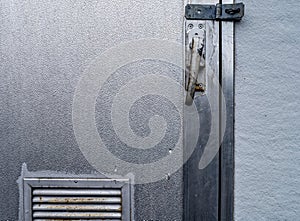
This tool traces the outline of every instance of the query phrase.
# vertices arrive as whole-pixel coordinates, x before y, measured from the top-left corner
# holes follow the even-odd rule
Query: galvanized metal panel
[[[20,175],[22,163],[27,163],[31,171],[42,172],[48,176],[59,171],[67,175],[78,174],[92,174],[97,172],[83,156],[75,139],[72,123],[72,103],[77,84],[85,66],[103,52],[121,43],[143,38],[165,39],[180,42],[182,22],[181,15],[183,10],[181,1],[169,1],[166,8],[166,2],[158,0],[150,1],[102,1],[81,0],[75,1],[44,0],[18,1],[9,0],[1,2],[1,74],[0,87],[2,92],[0,100],[1,106],[1,122],[2,134],[0,142],[1,155],[0,166],[3,170],[0,176],[3,179],[0,204],[1,220],[18,220],[19,190],[16,181]],[[135,186],[136,220],[180,220],[182,213],[182,169],[168,179],[160,182]],[[120,76],[128,74],[129,78],[143,74],[153,73],[153,69],[148,69],[143,61],[118,70],[118,75],[106,82],[112,88],[105,93],[110,97],[116,90],[119,81],[124,81]],[[148,136],[148,126],[146,118],[135,113],[136,118],[133,122],[132,127],[140,137]],[[160,74],[167,73],[182,82],[180,71],[173,71],[172,65],[159,63],[155,68],[155,73]],[[165,143],[177,142],[175,117],[168,115],[165,120],[171,121],[170,130],[166,132]],[[99,131],[105,134],[111,125],[96,119],[96,125],[102,125]],[[141,99],[140,105],[133,105],[136,110],[147,109],[147,99]],[[104,107],[96,109],[96,116],[103,116],[111,110]],[[162,113],[170,113],[169,105],[161,105],[156,109]],[[119,139],[108,137],[107,144],[117,144]],[[173,94],[175,100],[181,101],[182,94]],[[141,157],[133,154],[131,161],[138,161]],[[165,145],[159,145],[159,149],[168,149]],[[156,158],[164,157],[159,151]],[[141,155],[145,158],[149,156],[147,152]],[[151,109],[146,115],[151,115]],[[164,200],[172,197],[170,201]],[[181,119],[176,117],[176,122]],[[125,72],[130,69],[130,73]]]

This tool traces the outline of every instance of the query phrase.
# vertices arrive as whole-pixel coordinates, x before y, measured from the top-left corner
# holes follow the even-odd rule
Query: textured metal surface
[[[132,200],[130,194],[129,184],[123,182],[125,180],[92,179],[80,179],[62,178],[58,179],[36,178],[24,178],[24,215],[22,220],[29,221],[39,219],[78,219],[112,219],[133,220],[131,216],[133,208],[131,204]]]
[[[68,0],[22,1],[8,0],[1,2],[1,10],[0,17],[1,21],[0,66],[1,74],[0,79],[0,104],[1,108],[0,123],[1,132],[0,147],[0,176],[3,180],[0,190],[1,198],[0,202],[1,220],[18,220],[19,192],[16,181],[20,175],[22,163],[26,162],[30,171],[44,171],[45,176],[58,171],[67,174],[84,174],[95,173],[94,169],[86,160],[80,151],[74,136],[72,125],[72,103],[75,88],[85,66],[93,59],[104,51],[120,43],[142,38],[155,38],[181,42],[182,37],[182,20],[183,6],[182,1],[174,1],[165,7],[166,2],[157,0],[149,1],[104,1],[84,0],[74,1]],[[182,212],[182,171],[180,170],[167,180],[155,183],[135,186],[136,220],[180,220]],[[113,90],[111,86],[116,86],[123,76],[129,75],[130,80],[133,75],[138,76],[142,73],[167,73],[179,82],[183,81],[181,71],[169,65],[156,62],[141,62],[122,68],[112,78],[107,81],[107,89],[105,95],[110,96],[119,89]],[[149,129],[147,125],[147,118],[153,114],[169,112],[171,105],[160,99],[150,97],[151,102],[156,105],[156,110],[148,105],[148,99],[140,100],[131,113],[133,131],[141,136],[147,136]],[[157,148],[157,153],[154,157],[164,156],[168,151],[166,143],[174,144],[177,140],[178,115],[165,115],[166,119],[170,124],[164,144]],[[107,138],[105,142],[110,143],[112,150],[116,141],[114,137],[105,135],[110,128],[98,116],[109,114],[107,101],[102,95],[98,98],[105,101],[103,108],[98,106],[96,112],[97,117],[96,121],[101,135]],[[131,161],[136,162],[146,159],[149,154],[131,154]],[[182,99],[181,95],[174,94],[175,99]],[[170,197],[171,201],[164,201]]]

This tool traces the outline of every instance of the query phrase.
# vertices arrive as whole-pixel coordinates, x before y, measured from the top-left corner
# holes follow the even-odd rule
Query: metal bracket
[[[245,7],[243,3],[238,3],[234,4],[221,4],[213,5],[191,4],[187,4],[185,8],[185,15],[186,19],[191,20],[208,20],[229,21],[240,21],[244,15],[244,7]]]

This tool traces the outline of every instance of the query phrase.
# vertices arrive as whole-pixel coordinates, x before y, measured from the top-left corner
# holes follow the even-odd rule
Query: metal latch
[[[185,58],[186,56],[185,64],[186,62],[185,77],[186,77],[185,82],[186,83],[185,88],[187,92],[186,97],[186,102],[185,100],[186,105],[192,105],[194,97],[196,91],[204,93],[206,86],[206,80],[205,75],[201,74],[201,67],[205,67],[205,46],[206,42],[205,41],[206,31],[205,22],[199,21],[189,22],[186,27],[186,45]]]
[[[219,4],[215,5],[199,4],[190,4],[186,5],[185,10],[185,15],[186,19],[185,26],[185,80],[186,100],[186,105],[192,105],[195,94],[197,92],[201,94],[205,94],[207,85],[207,74],[205,70],[206,48],[206,41],[212,39],[205,39],[212,37],[209,33],[206,35],[207,29],[209,32],[210,28],[206,29],[208,24],[211,24],[206,20],[229,21],[240,21],[244,15],[244,3],[238,3],[236,4]]]
[[[229,21],[240,21],[244,15],[244,4],[242,3],[237,3],[235,4],[220,4],[214,5],[192,4],[187,4],[185,8],[185,15],[186,19],[191,20],[208,20]]]

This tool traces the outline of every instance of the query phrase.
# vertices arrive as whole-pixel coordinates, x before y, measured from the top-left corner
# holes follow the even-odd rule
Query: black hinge
[[[193,20],[209,20],[230,21],[240,21],[244,15],[244,4],[242,3],[237,3],[235,4],[221,4],[213,5],[191,4],[187,4],[185,8],[185,15],[186,19]]]

